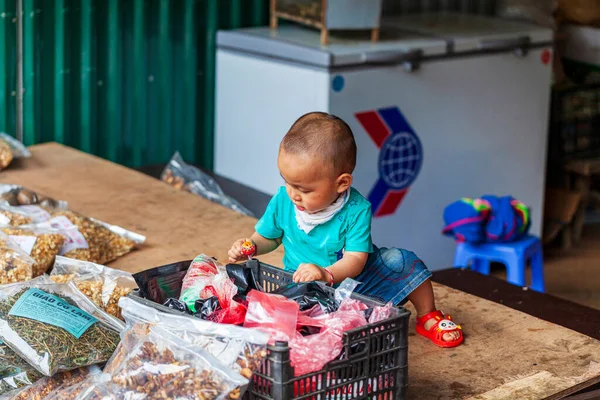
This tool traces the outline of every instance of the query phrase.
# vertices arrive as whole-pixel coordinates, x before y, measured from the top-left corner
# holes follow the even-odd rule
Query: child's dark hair
[[[322,112],[310,112],[297,119],[283,139],[280,146],[285,152],[292,154],[307,154],[318,157],[327,162],[331,162],[334,172],[338,175],[345,173],[353,173],[356,163],[357,148],[352,131],[346,122],[334,115]]]

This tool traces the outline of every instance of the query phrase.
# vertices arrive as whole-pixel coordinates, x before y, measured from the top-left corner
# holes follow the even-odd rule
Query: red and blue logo
[[[372,205],[374,217],[379,217],[393,214],[397,210],[408,190],[419,174],[423,160],[423,148],[420,140],[398,107],[389,107],[371,111],[357,112],[355,116],[376,145],[380,150],[378,160],[379,178],[369,193],[368,199]]]

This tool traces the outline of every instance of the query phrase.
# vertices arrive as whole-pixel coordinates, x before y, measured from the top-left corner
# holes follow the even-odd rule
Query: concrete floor
[[[567,252],[554,249],[545,249],[544,261],[546,288],[547,293],[600,310],[600,224],[585,225],[581,243]],[[494,268],[492,274],[505,279],[504,267]]]

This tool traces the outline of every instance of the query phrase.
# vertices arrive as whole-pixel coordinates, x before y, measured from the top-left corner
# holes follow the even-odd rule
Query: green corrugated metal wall
[[[185,159],[206,167],[212,168],[213,146],[214,49],[217,29],[267,24],[268,18],[268,0],[23,0],[23,140],[27,145],[49,141],[57,141],[123,164],[134,166],[166,162],[175,150],[179,150]],[[17,128],[16,106],[17,76],[16,16],[17,0],[0,0],[0,130],[14,135]]]
[[[50,141],[57,141],[126,165],[135,166],[166,162],[175,150],[179,150],[186,160],[210,168],[213,162],[214,64],[216,29],[268,24],[268,0],[21,0],[23,9],[23,139],[26,145]],[[17,131],[17,0],[0,0],[0,130],[15,135]],[[402,13],[429,10],[450,10],[488,14],[493,12],[496,0],[383,0],[386,13]]]

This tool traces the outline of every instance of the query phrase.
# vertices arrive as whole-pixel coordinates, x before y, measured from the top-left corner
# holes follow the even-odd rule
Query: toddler
[[[371,243],[371,203],[352,187],[357,149],[352,131],[344,121],[327,113],[313,112],[300,117],[281,141],[278,158],[278,168],[285,183],[272,198],[263,216],[256,225],[251,238],[237,240],[228,252],[230,262],[234,263],[247,258],[242,253],[242,244],[248,240],[256,246],[255,255],[267,254],[282,245],[285,249],[284,262],[285,271],[293,272],[294,282],[323,281],[332,286],[349,277],[361,282],[355,292],[398,305],[411,300],[417,311],[416,331],[441,347],[455,347],[463,342],[462,330],[440,311],[436,310],[430,272],[424,264],[413,252],[395,248],[378,248]]]

